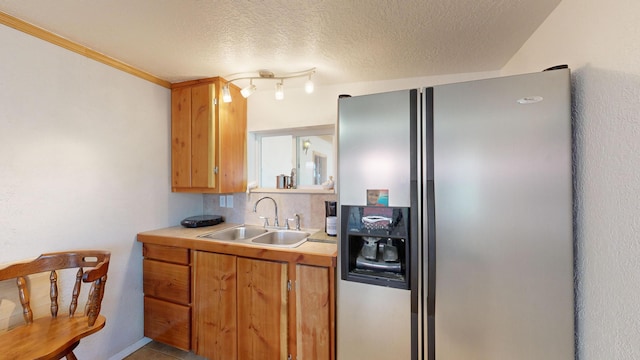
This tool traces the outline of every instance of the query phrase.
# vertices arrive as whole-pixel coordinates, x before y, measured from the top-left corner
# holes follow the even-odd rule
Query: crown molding
[[[69,40],[26,22],[0,11],[0,24],[2,24],[66,49],[130,74],[166,88],[171,88],[170,82],[133,67],[127,64]]]

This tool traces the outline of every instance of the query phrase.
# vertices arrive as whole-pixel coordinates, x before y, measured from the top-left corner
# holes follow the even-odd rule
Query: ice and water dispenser
[[[363,206],[352,206],[342,205],[341,210],[341,272],[343,280],[359,282],[404,289],[409,289],[409,283],[408,268],[410,256],[409,242],[410,230],[409,208],[403,207]]]

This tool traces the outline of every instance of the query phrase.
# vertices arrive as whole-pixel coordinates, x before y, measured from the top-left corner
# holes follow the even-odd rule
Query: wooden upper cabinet
[[[177,192],[223,193],[242,192],[246,191],[246,136],[247,103],[237,86],[230,84],[230,91],[233,99],[231,103],[221,102],[221,89],[225,82],[224,78],[212,78],[172,84],[172,191]]]

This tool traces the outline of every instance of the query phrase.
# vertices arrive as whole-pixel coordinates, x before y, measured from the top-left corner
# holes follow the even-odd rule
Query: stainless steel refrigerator
[[[569,69],[563,68],[551,71],[339,99],[338,143],[339,277],[337,284],[337,356],[338,360],[378,359],[479,360],[574,359],[574,328],[572,135]]]

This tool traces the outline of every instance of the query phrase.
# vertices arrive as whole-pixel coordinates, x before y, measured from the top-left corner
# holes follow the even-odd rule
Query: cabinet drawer
[[[165,246],[161,245],[148,244],[144,243],[143,246],[143,256],[148,259],[152,259],[175,263],[180,264],[189,265],[190,263],[189,249]]]
[[[166,344],[188,351],[190,350],[191,328],[191,311],[189,306],[175,304],[145,296],[144,301],[144,336]]]
[[[154,260],[143,259],[143,291],[145,295],[167,300],[187,305],[190,303],[190,266],[166,263]]]

